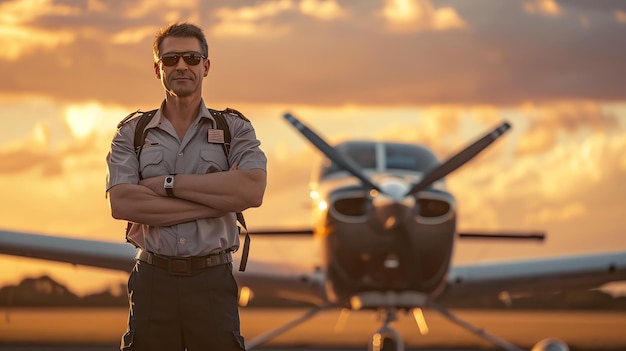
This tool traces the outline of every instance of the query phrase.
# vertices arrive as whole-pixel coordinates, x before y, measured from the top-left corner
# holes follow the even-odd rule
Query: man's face
[[[162,41],[160,49],[161,53],[161,60],[154,64],[155,73],[162,83],[168,94],[180,97],[190,96],[196,93],[201,94],[202,79],[208,74],[210,63],[209,58],[200,58],[198,64],[188,63],[186,59],[190,61],[202,54],[199,41],[194,37],[167,37]],[[171,63],[174,62],[171,66],[166,65]]]

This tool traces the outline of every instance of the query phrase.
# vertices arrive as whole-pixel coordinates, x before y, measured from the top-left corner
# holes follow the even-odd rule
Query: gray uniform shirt
[[[113,139],[107,162],[108,169],[106,191],[119,184],[138,184],[140,171],[143,178],[173,174],[202,174],[226,171],[236,162],[239,170],[261,169],[266,170],[267,159],[260,148],[260,143],[250,122],[236,114],[224,113],[231,135],[231,145],[228,160],[223,149],[223,143],[219,139],[219,134],[208,130],[217,128],[215,120],[202,101],[198,115],[181,141],[168,119],[167,121],[160,108],[146,127],[148,132],[138,161],[133,144],[135,129],[139,118],[131,119],[120,127]],[[157,227],[134,223],[127,237],[143,249],[163,255],[184,257],[206,255],[225,250],[236,250],[239,246],[239,236],[234,212],[219,218],[206,218],[167,227]]]

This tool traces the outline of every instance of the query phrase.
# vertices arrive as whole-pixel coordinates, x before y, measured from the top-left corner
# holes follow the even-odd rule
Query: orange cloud
[[[159,26],[143,26],[136,28],[132,28],[119,32],[111,37],[111,42],[115,44],[135,44],[140,42],[148,38],[152,39],[154,36]]]
[[[70,16],[75,16],[79,14],[79,10],[74,7],[55,3],[50,0],[28,0],[26,1],[12,1],[0,3],[0,46],[4,47],[0,52],[0,59],[16,60],[24,54],[35,51],[40,48],[49,49],[56,48],[60,46],[67,45],[75,40],[76,36],[71,30],[55,30],[53,31],[41,29],[34,25],[39,17],[51,15]]]
[[[381,13],[382,17],[386,19],[390,30],[394,32],[402,33],[435,30],[440,31],[465,28],[467,23],[460,17],[454,8],[448,7],[435,8],[430,0],[386,0],[385,5]]]
[[[544,14],[552,16],[559,16],[561,13],[561,7],[557,4],[555,0],[535,0],[532,2],[524,2],[524,8],[527,13],[531,13],[533,14],[538,12]]]
[[[569,221],[575,218],[580,218],[588,215],[588,211],[586,207],[583,203],[577,202],[573,203],[567,204],[560,208],[549,208],[547,207],[536,213],[530,213],[525,216],[525,221],[544,223],[556,221],[561,222]]]
[[[266,21],[283,12],[291,10],[295,7],[290,0],[273,1],[263,2],[255,6],[248,6],[235,9],[227,7],[223,7],[215,10],[213,16],[217,18],[218,22],[211,30],[212,34],[219,37],[226,36],[274,36],[281,35],[289,31],[288,26],[271,24],[273,23]]]
[[[299,8],[302,13],[319,19],[326,20],[332,20],[346,16],[346,11],[334,0],[326,0],[322,1],[318,0],[301,0]]]
[[[521,140],[517,148],[518,155],[522,155],[530,153],[539,154],[555,146],[561,133],[573,134],[578,132],[582,129],[598,132],[609,131],[618,126],[618,121],[616,116],[610,114],[606,114],[598,103],[591,101],[562,101],[560,102],[542,105],[528,104],[523,105],[522,109],[529,119],[530,123],[529,129],[525,138]]]

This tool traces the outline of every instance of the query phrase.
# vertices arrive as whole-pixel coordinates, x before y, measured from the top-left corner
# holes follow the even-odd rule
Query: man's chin
[[[167,91],[169,95],[177,97],[187,97],[193,95],[193,91],[180,89],[177,89],[173,90],[171,89]]]

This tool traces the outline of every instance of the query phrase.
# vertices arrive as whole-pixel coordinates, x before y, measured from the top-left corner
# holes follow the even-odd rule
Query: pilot
[[[138,247],[137,261],[129,277],[128,286],[130,310],[127,330],[122,339],[121,350],[245,350],[244,341],[241,335],[237,301],[238,288],[232,273],[232,254],[240,245],[235,213],[261,205],[266,185],[266,159],[250,121],[237,111],[230,109],[219,111],[206,108],[202,95],[202,83],[209,71],[208,44],[201,28],[189,23],[175,23],[158,30],[153,47],[155,75],[164,88],[165,98],[159,108],[149,113],[132,114],[119,125],[107,157],[108,170],[106,187],[112,215],[116,219],[128,221],[127,240]],[[138,126],[145,115],[151,116],[143,130]],[[227,122],[220,129],[218,117]],[[135,135],[141,136],[137,150]]]

